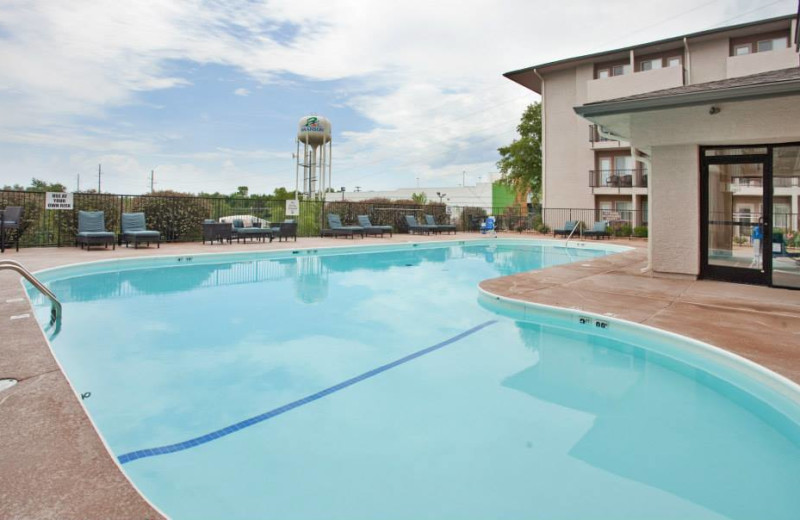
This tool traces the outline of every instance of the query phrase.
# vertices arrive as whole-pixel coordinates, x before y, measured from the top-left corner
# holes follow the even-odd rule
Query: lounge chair
[[[328,236],[334,236],[332,237],[342,236],[354,238],[355,234],[359,234],[363,239],[365,232],[364,228],[359,226],[343,226],[339,215],[330,213],[327,216],[329,227],[330,228],[321,230],[321,237]]]
[[[297,223],[293,220],[287,220],[281,223],[274,223],[270,226],[274,237],[277,237],[280,241],[285,238],[288,243],[288,237],[292,237],[296,242],[297,238]]]
[[[268,236],[270,243],[273,239],[273,230],[270,228],[262,228],[260,222],[252,222],[250,227],[245,227],[243,219],[233,219],[232,224],[232,237],[235,237],[238,243],[240,238],[246,243],[248,237],[252,240],[264,241]]]
[[[555,237],[560,235],[563,236],[569,236],[578,224],[578,221],[567,221],[562,229],[553,229],[553,236]]]
[[[146,230],[145,214],[141,212],[137,213],[123,213],[121,219],[121,231],[119,239],[119,243],[125,242],[126,247],[132,242],[137,249],[140,242],[147,243],[148,248],[151,242],[155,242],[160,249],[161,231],[150,230]]]
[[[424,224],[419,224],[416,219],[413,215],[406,215],[405,217],[408,227],[409,234],[415,234],[413,233],[424,234],[429,234],[435,231],[434,227]]]
[[[357,218],[360,226],[364,228],[366,235],[378,235],[378,234],[382,237],[384,233],[388,232],[391,238],[393,231],[392,226],[386,225],[372,225],[368,216],[366,215],[359,215]]]
[[[595,239],[610,238],[610,234],[607,229],[608,225],[606,221],[600,221],[594,223],[592,228],[588,230],[583,230],[583,235],[589,237],[594,237]]]
[[[116,241],[115,233],[105,230],[104,211],[79,211],[78,216],[78,233],[76,234],[75,245],[81,244],[81,250],[85,244],[88,251],[92,245],[103,245],[107,248],[108,243],[112,245],[112,249],[115,249]]]
[[[426,214],[425,217],[427,225],[435,227],[435,231],[440,233],[445,232],[456,234],[456,226],[451,224],[436,224],[434,217],[432,215]]]
[[[233,226],[229,223],[221,223],[211,219],[206,219],[203,223],[203,244],[208,240],[213,244],[214,240],[219,240],[221,244],[226,239],[230,243],[232,242],[233,232]]]
[[[22,231],[22,217],[24,212],[22,206],[7,206],[3,212],[2,217],[2,233],[0,233],[0,251],[4,251],[7,238],[6,236],[10,232],[16,231],[14,234],[14,240],[16,251],[19,252],[19,241]]]

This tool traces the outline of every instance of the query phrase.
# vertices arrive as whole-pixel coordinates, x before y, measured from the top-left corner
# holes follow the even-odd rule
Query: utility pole
[[[150,189],[151,195],[154,191],[154,170],[151,170],[150,179]]]
[[[80,192],[80,174],[77,174],[77,187],[76,191],[79,192]]]
[[[99,164],[98,167],[98,193],[101,193],[101,164]]]

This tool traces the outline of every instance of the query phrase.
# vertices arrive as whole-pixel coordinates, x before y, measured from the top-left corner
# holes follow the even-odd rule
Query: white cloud
[[[112,153],[149,160],[160,154],[177,156],[173,173],[235,186],[237,174],[259,178],[257,168],[217,170],[214,161],[226,160],[218,149],[206,156],[177,148],[175,141],[127,130],[122,136],[111,123],[102,130],[75,127],[75,120],[86,117],[105,118],[113,108],[140,104],[142,92],[191,87],[191,79],[177,63],[216,64],[236,68],[261,84],[282,83],[298,77],[314,81],[349,80],[325,96],[355,111],[374,125],[370,131],[351,131],[332,121],[341,132],[334,148],[336,183],[346,185],[367,178],[377,188],[397,185],[403,175],[441,182],[468,168],[474,177],[493,167],[484,155],[512,139],[520,112],[536,96],[500,76],[504,72],[548,61],[733,23],[793,12],[794,0],[785,0],[759,9],[759,2],[728,0],[676,0],[660,7],[654,19],[652,3],[623,0],[556,2],[509,0],[370,2],[355,0],[294,2],[283,0],[255,3],[246,0],[221,2],[146,0],[120,2],[113,0],[77,0],[65,3],[46,0],[0,3],[0,142],[39,151],[60,147],[87,154]],[[237,87],[233,94],[246,97],[251,90]],[[163,106],[163,118],[170,118],[170,106]],[[10,161],[0,159],[0,167],[6,168]],[[261,168],[273,169],[265,158]],[[283,168],[275,157],[275,170]],[[220,175],[233,176],[220,182]]]

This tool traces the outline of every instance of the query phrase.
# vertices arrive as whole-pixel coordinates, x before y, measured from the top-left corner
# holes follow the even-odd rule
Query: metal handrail
[[[578,221],[573,228],[570,233],[565,243],[565,246],[568,246],[569,241],[572,237],[574,233],[579,227],[581,223],[582,222]]]
[[[51,316],[50,325],[60,322],[62,311],[62,306],[53,292],[44,285],[29,271],[21,264],[13,260],[4,259],[0,261],[0,270],[10,269],[20,274],[30,283],[43,294],[49,298],[51,302]]]

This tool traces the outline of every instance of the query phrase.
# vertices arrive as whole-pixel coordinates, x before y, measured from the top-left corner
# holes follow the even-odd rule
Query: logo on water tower
[[[306,123],[303,128],[304,131],[313,132],[324,132],[324,129],[320,122],[318,118],[313,116],[307,117]]]

